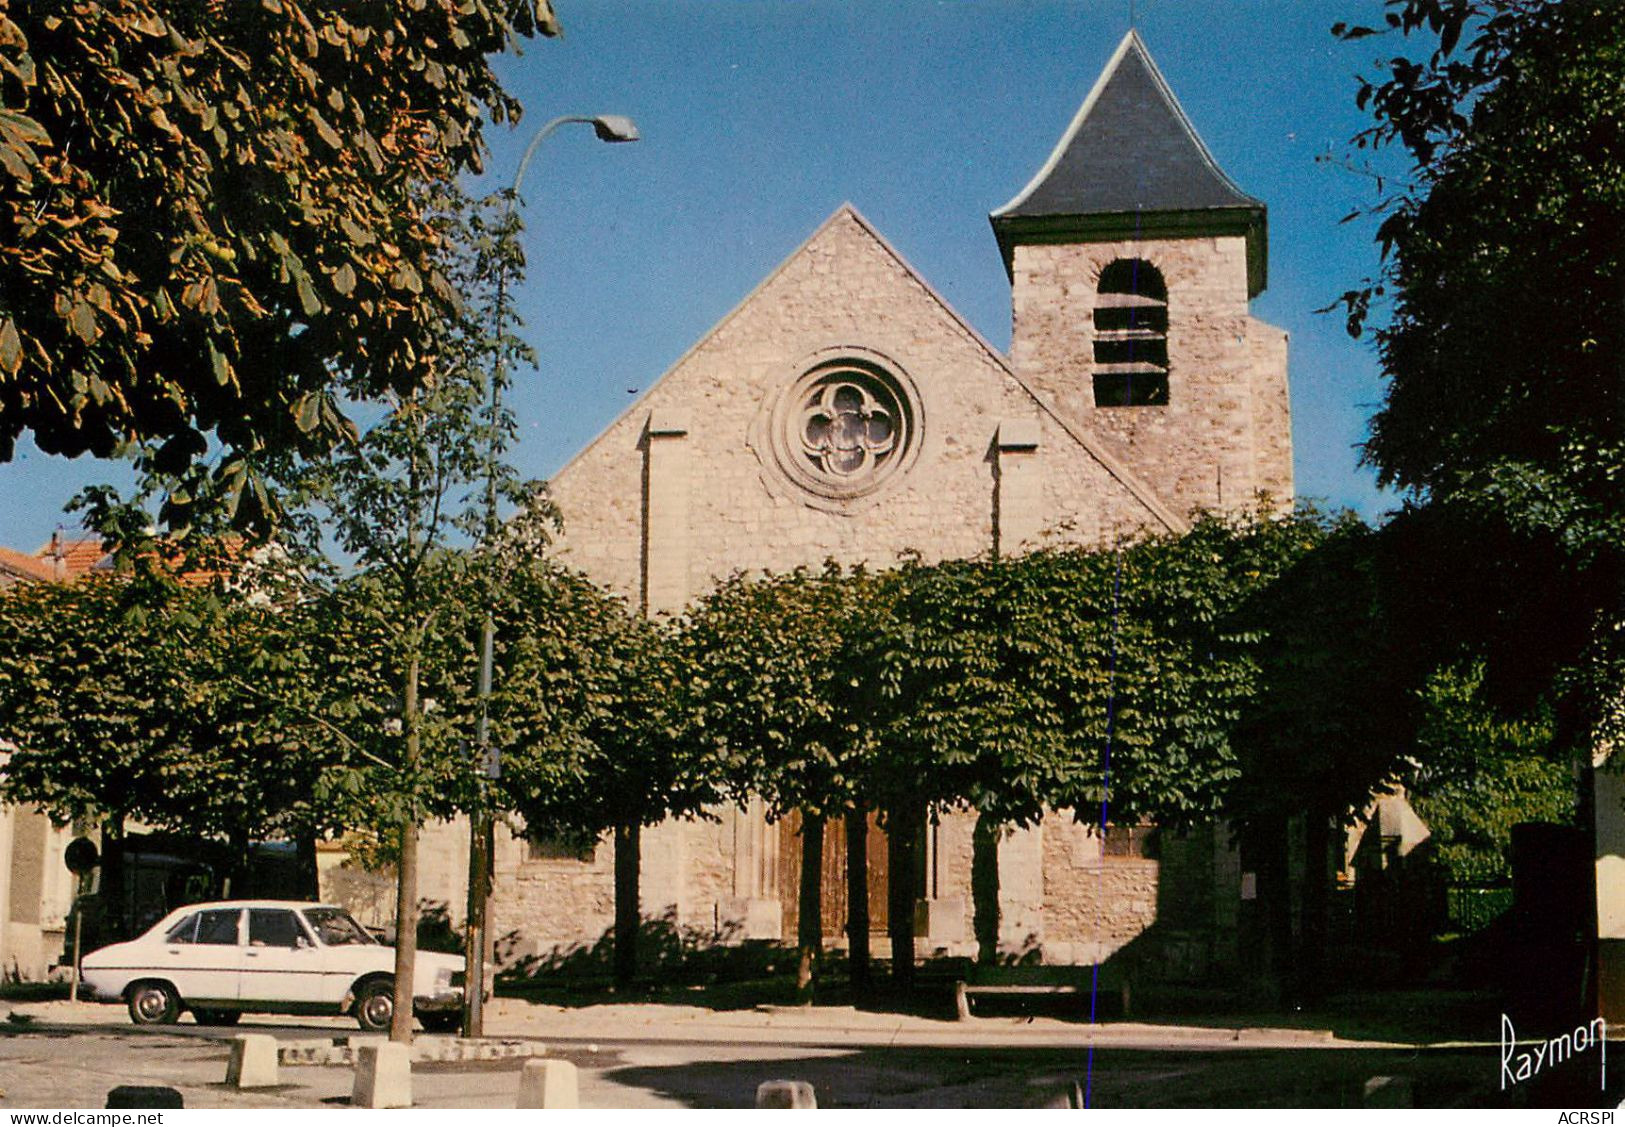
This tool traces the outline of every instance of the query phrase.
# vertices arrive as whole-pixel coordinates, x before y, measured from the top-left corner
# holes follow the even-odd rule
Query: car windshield
[[[360,944],[370,944],[374,941],[366,932],[346,911],[336,908],[314,908],[305,910],[303,914],[323,946],[338,946]]]

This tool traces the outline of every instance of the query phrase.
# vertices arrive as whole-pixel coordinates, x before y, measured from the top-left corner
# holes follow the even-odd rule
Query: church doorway
[[[821,870],[821,899],[822,931],[826,941],[845,947],[849,904],[846,874],[846,828],[844,819],[834,818],[827,823],[824,834]],[[795,812],[779,822],[780,843],[779,896],[783,909],[783,932],[786,942],[794,943],[799,930],[799,900],[802,848],[800,812]],[[886,934],[888,909],[887,838],[878,821],[878,814],[872,812],[867,815],[867,899],[872,950]]]

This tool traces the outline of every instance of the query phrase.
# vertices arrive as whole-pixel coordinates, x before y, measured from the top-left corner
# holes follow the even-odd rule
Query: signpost
[[[82,886],[84,876],[99,864],[99,856],[96,844],[89,839],[81,836],[70,841],[64,850],[64,860],[67,868],[78,878],[78,885]],[[77,1002],[79,987],[83,913],[79,903],[80,887],[76,887],[73,911],[74,922],[72,948],[72,964],[70,982],[70,1001]]]

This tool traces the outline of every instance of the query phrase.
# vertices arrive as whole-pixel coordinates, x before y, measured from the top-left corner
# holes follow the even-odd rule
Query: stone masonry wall
[[[1050,396],[1067,416],[1112,439],[1133,467],[1182,515],[1199,508],[1247,507],[1262,487],[1291,503],[1290,432],[1286,421],[1284,334],[1248,314],[1245,239],[1231,237],[1087,244],[1018,246],[1014,254],[1012,364],[1018,374]],[[1093,401],[1093,317],[1100,271],[1113,260],[1140,257],[1160,270],[1168,290],[1169,403],[1165,406],[1096,408]]]
[[[991,550],[994,479],[990,448],[1001,419],[1039,419],[1041,413],[1000,361],[850,210],[843,209],[749,299],[692,350],[631,409],[555,477],[551,485],[565,519],[558,557],[637,602],[640,592],[642,466],[648,419],[681,415],[687,418],[689,528],[687,593],[692,598],[738,568],[782,571],[831,559],[889,565],[905,550],[917,550],[928,560],[973,556]],[[764,470],[763,421],[775,393],[800,374],[812,357],[847,345],[890,359],[917,386],[922,414],[920,455],[912,468],[880,492],[832,511],[815,507]],[[1143,506],[1053,422],[1040,418],[1046,524],[1098,529],[1104,508],[1117,520],[1150,523]],[[1052,479],[1067,483],[1063,494],[1047,485]]]
[[[498,937],[519,936],[515,956],[546,955],[555,950],[597,942],[613,925],[613,843],[606,837],[596,844],[585,861],[566,858],[529,859],[526,841],[498,828],[490,933]]]
[[[1100,839],[1089,826],[1073,821],[1066,811],[1057,811],[1045,820],[1043,842],[1043,946],[1045,962],[1080,963],[1101,962],[1146,932],[1156,922],[1159,868],[1157,861],[1134,858],[1103,858]]]
[[[843,207],[768,279],[552,480],[565,523],[557,557],[650,613],[674,613],[734,570],[778,571],[835,561],[887,566],[909,551],[929,561],[1015,551],[1045,541],[1094,544],[1125,534],[1171,527],[1196,506],[1247,504],[1258,487],[1291,501],[1284,335],[1248,316],[1242,239],[1017,249],[1015,284],[1016,331],[1011,364],[993,352],[852,209]],[[871,359],[896,376],[914,399],[919,440],[911,461],[869,496],[844,501],[807,495],[776,464],[769,434],[776,402],[821,359],[853,356]],[[1072,827],[1047,825],[1001,843],[1002,947],[1087,954],[1123,945],[1148,926],[1156,908],[1155,862],[1073,863]],[[642,902],[647,916],[671,910],[684,928],[732,935],[748,917],[751,934],[769,935],[776,925],[762,907],[777,887],[732,816],[646,832]],[[1103,264],[1125,254],[1147,257],[1163,271],[1170,290],[1171,403],[1167,408],[1096,410],[1092,404],[1090,330],[1095,281]],[[522,932],[531,946],[597,938],[612,916],[611,848],[603,844],[592,861],[498,862],[496,926]],[[937,900],[963,899],[962,926],[949,903],[933,905],[946,933],[971,936],[968,820],[943,825]]]
[[[1288,375],[1288,338],[1285,332],[1255,319],[1249,319],[1248,341],[1254,357],[1253,412],[1254,487],[1260,492],[1268,494],[1281,509],[1290,509],[1294,495],[1294,484]]]
[[[558,558],[651,611],[672,610],[736,569],[780,571],[833,559],[886,566],[910,550],[930,560],[980,555],[993,550],[998,430],[1028,428],[1021,488],[1008,490],[1002,516],[1026,543],[1048,534],[1081,543],[1155,523],[1141,502],[1034,401],[1007,368],[853,211],[842,208],[813,238],[554,479],[551,487],[565,519]],[[831,505],[810,500],[773,471],[764,434],[774,399],[818,357],[844,353],[876,357],[908,381],[918,396],[919,451],[907,470],[870,497]],[[643,905],[652,914],[672,906],[684,926],[729,931],[746,909],[734,894],[739,850],[722,823],[685,826],[655,858],[646,839]],[[498,890],[530,902],[610,901],[612,871],[570,871],[562,866]],[[545,926],[540,909],[518,905],[502,909],[529,930]]]

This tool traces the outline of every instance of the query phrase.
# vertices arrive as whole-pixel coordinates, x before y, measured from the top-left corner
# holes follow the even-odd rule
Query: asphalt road
[[[979,1024],[971,1045],[848,1043],[813,1030],[782,1030],[770,1042],[741,1033],[675,1040],[652,1036],[609,1038],[547,1037],[546,1053],[579,1066],[582,1106],[603,1108],[748,1107],[761,1080],[791,1078],[812,1082],[821,1107],[1040,1107],[1083,1094],[1092,1107],[1359,1107],[1364,1083],[1375,1075],[1408,1077],[1417,1106],[1616,1106],[1622,1094],[1614,1077],[1603,1093],[1591,1061],[1576,1060],[1522,1090],[1501,1091],[1495,1046],[1425,1049],[1312,1044],[1219,1045],[1170,1037],[1165,1044],[1019,1044],[1018,1030]],[[354,1024],[321,1020],[295,1025],[250,1018],[236,1031],[182,1024],[158,1029],[131,1027],[108,1009],[106,1021],[0,1023],[0,1108],[101,1108],[109,1089],[120,1084],[164,1084],[180,1089],[188,1107],[340,1108],[348,1106],[354,1072],[343,1066],[282,1066],[276,1089],[240,1092],[223,1085],[231,1035],[245,1030],[303,1041],[353,1036]],[[497,1108],[514,1106],[522,1060],[419,1064],[413,1072],[414,1103],[419,1107]],[[1613,1072],[1625,1077],[1625,1052]]]

